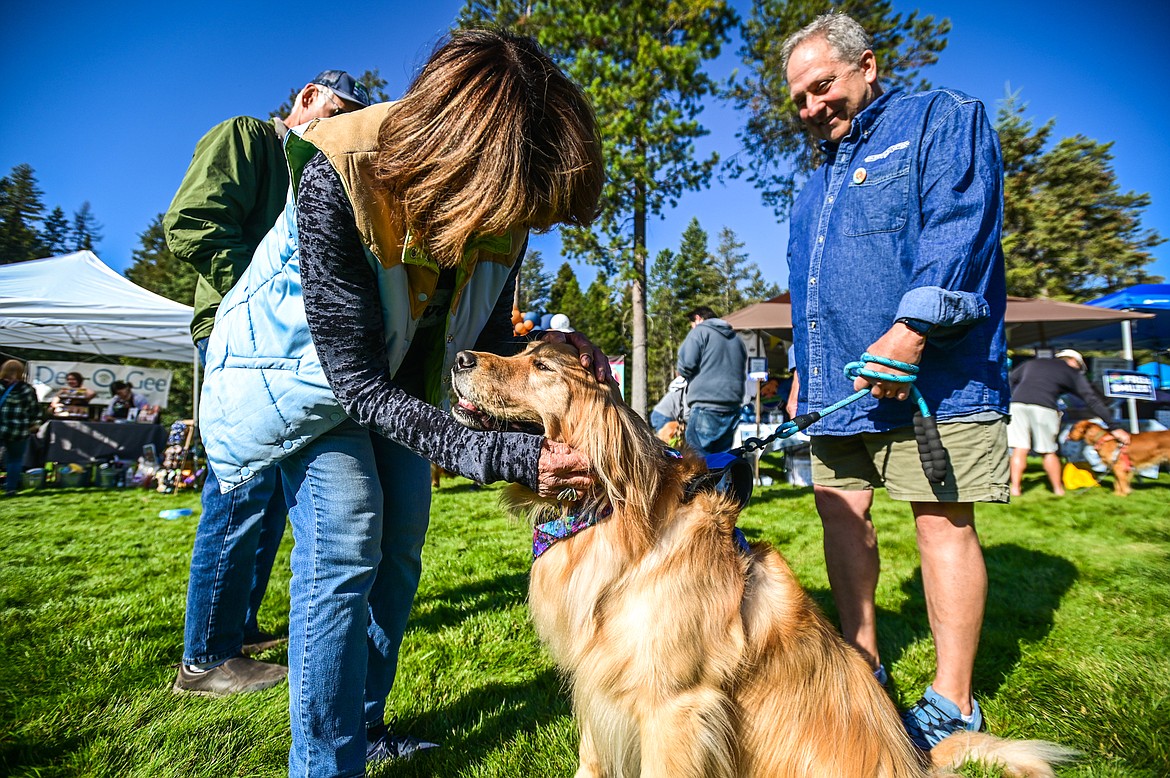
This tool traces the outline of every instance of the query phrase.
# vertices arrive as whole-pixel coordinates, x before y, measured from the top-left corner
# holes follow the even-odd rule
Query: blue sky
[[[70,215],[87,199],[104,230],[97,252],[114,269],[124,270],[153,216],[167,207],[200,136],[216,122],[236,114],[264,116],[320,70],[339,67],[357,73],[375,66],[388,81],[387,92],[396,97],[462,7],[460,0],[349,1],[320,16],[321,4],[292,0],[276,3],[208,1],[201,3],[65,2],[8,4],[0,34],[0,72],[5,72],[9,111],[0,122],[0,174],[23,162],[34,167],[48,208],[60,204]],[[895,0],[894,9],[950,17],[954,27],[940,63],[925,73],[936,84],[954,87],[983,99],[993,111],[1008,89],[1019,91],[1036,123],[1056,119],[1056,138],[1078,134],[1113,143],[1114,167],[1122,189],[1150,193],[1153,201],[1142,223],[1170,238],[1170,146],[1164,53],[1170,18],[1166,3],[1014,2],[1010,0],[916,5]],[[732,227],[769,280],[786,286],[785,250],[787,232],[748,184],[731,180],[683,197],[678,207],[649,226],[650,252],[676,247],[685,224],[696,215],[714,240],[722,226]],[[701,151],[718,150],[723,157],[736,153],[737,118],[729,108],[713,104],[702,117],[713,134],[699,143]],[[553,234],[537,239],[550,271],[560,264],[559,240]],[[1153,272],[1170,278],[1170,243],[1156,247]],[[714,73],[725,76],[735,66],[735,43],[716,64]],[[750,2],[733,3],[744,14]]]

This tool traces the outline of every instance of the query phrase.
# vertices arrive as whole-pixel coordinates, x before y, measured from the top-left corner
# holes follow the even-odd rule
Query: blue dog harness
[[[742,455],[763,448],[776,439],[788,437],[810,426],[823,417],[871,393],[869,388],[864,388],[820,411],[813,411],[787,422],[766,438],[748,438],[741,447],[727,452],[708,455],[706,461],[708,472],[695,478],[685,486],[684,500],[689,500],[702,491],[713,490],[735,500],[742,510],[748,503],[752,494],[754,474],[752,466]],[[913,384],[919,370],[918,366],[864,352],[858,361],[847,364],[843,371],[851,378],[862,376],[880,380],[910,384],[910,395],[919,408],[914,417],[914,425],[921,463],[929,481],[940,484],[945,478],[947,455],[939,435],[937,424],[920,392]],[[611,515],[613,506],[607,505],[600,509],[562,516],[555,520],[536,525],[533,539],[533,559],[538,558],[557,542],[572,537]],[[733,536],[738,548],[745,554],[750,550],[745,535],[736,526]],[[865,363],[874,363],[903,371],[907,376],[868,370]],[[683,455],[677,450],[667,447],[667,452],[672,458],[681,459]]]
[[[713,490],[732,498],[740,504],[741,509],[747,504],[752,492],[752,471],[749,463],[741,457],[728,453],[711,454],[706,457],[708,472],[692,480],[684,489],[684,499],[689,500],[702,491]],[[585,510],[578,513],[569,513],[557,519],[539,524],[534,527],[533,544],[533,561],[538,558],[557,542],[570,538],[609,517],[613,511],[612,506],[607,504],[594,510]],[[732,533],[739,550],[745,554],[750,552],[746,537],[737,526]],[[666,448],[668,455],[676,459],[682,459],[682,454],[676,449]]]

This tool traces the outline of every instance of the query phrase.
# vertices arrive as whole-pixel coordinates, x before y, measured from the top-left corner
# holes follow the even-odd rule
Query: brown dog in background
[[[461,351],[451,374],[459,402],[453,412],[466,426],[499,430],[506,421],[541,428],[549,439],[565,442],[588,457],[599,480],[593,489],[571,505],[540,497],[520,485],[506,492],[509,507],[539,523],[594,513],[597,523],[552,545],[532,565],[529,600],[536,629],[569,682],[580,735],[578,778],[896,778],[940,775],[969,759],[1000,766],[1013,776],[1053,776],[1050,764],[1070,756],[1068,750],[1040,741],[1009,741],[969,731],[946,738],[927,757],[912,746],[895,708],[861,656],[840,637],[805,592],[779,553],[763,542],[741,552],[733,538],[739,504],[709,489],[688,497],[684,487],[706,471],[700,457],[672,457],[647,424],[622,402],[616,386],[599,384],[570,346],[537,342],[513,358]]]
[[[1083,440],[1096,449],[1103,462],[1110,466],[1114,477],[1114,493],[1120,496],[1127,496],[1131,491],[1131,479],[1134,471],[1152,465],[1170,464],[1170,430],[1131,434],[1131,442],[1123,447],[1109,431],[1092,421],[1082,420],[1073,427],[1067,439],[1074,441]]]
[[[667,421],[656,434],[657,438],[671,447],[681,451],[683,446],[685,446],[685,425],[677,420]]]

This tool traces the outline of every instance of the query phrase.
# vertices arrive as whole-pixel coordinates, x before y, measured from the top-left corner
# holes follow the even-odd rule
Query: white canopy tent
[[[68,352],[165,360],[198,364],[190,334],[192,308],[165,298],[136,285],[107,266],[92,251],[79,251],[72,254],[0,266],[0,345]]]

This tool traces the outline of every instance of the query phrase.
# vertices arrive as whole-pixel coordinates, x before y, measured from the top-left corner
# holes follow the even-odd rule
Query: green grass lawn
[[[286,687],[224,700],[174,696],[169,689],[181,654],[186,575],[196,518],[164,520],[159,510],[198,506],[197,495],[80,489],[31,492],[0,503],[0,774],[16,776],[283,776],[289,739]],[[987,615],[976,672],[976,688],[993,734],[1051,739],[1084,751],[1084,759],[1060,775],[1159,778],[1170,775],[1170,478],[1138,484],[1133,495],[1121,500],[1102,488],[1055,498],[1041,486],[1038,465],[1033,466],[1025,495],[1009,506],[981,506],[978,523],[991,579]],[[525,603],[530,554],[528,530],[505,517],[496,505],[496,492],[453,478],[436,494],[421,586],[402,652],[399,676],[389,704],[401,728],[444,745],[409,764],[384,769],[382,776],[570,776],[575,770],[576,733],[562,684],[530,628]],[[893,692],[902,705],[912,703],[930,678],[933,658],[909,511],[881,495],[874,510],[884,560],[878,599],[883,655],[894,679]],[[778,485],[760,488],[740,522],[750,540],[768,540],[782,551],[816,600],[833,616],[811,490]],[[288,533],[260,622],[266,629],[287,630]],[[285,661],[277,650],[263,658]]]

